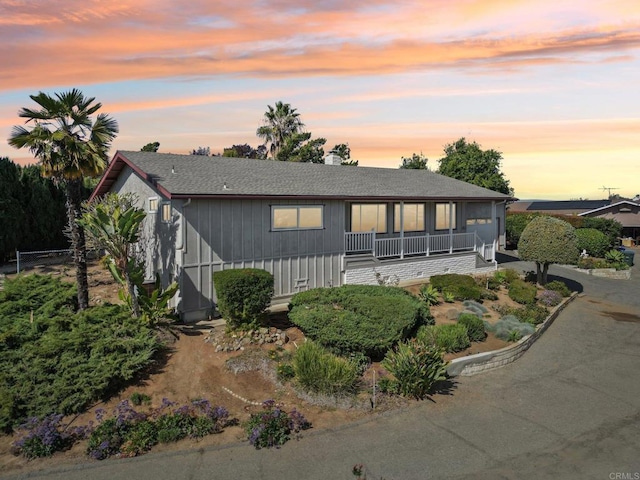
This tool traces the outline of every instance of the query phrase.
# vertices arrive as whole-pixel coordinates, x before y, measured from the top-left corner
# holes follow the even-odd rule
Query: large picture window
[[[272,206],[272,230],[322,229],[323,227],[323,205],[296,206]]]
[[[436,230],[441,230],[456,229],[456,203],[436,203]]]
[[[386,233],[387,229],[386,214],[386,204],[351,204],[351,232],[366,232],[374,230],[378,233]]]
[[[403,204],[397,203],[394,206],[394,232],[400,232],[402,226],[402,230],[406,232],[423,231],[425,230],[425,205],[422,203],[407,203]]]

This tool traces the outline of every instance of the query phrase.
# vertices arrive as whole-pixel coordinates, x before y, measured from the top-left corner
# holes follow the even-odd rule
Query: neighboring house
[[[624,200],[612,204],[593,209],[589,211],[581,213],[579,216],[612,219],[618,221],[623,227],[622,237],[628,239],[633,239],[638,244],[640,244],[640,204],[633,201]]]
[[[610,200],[580,200],[554,201],[535,200],[531,201],[518,201],[508,204],[508,212],[535,212],[539,213],[552,214],[576,216],[581,214],[610,204]]]
[[[142,250],[146,255],[148,279],[160,272],[164,285],[175,279],[181,287],[174,304],[186,322],[212,315],[216,299],[212,278],[213,272],[224,269],[250,267],[266,269],[274,275],[275,285],[274,303],[284,301],[294,293],[311,288],[355,283],[376,284],[380,280],[411,280],[448,272],[468,273],[496,270],[495,250],[504,245],[505,205],[509,196],[423,170],[388,169],[231,158],[120,151],[114,157],[92,197],[110,192],[134,192],[148,213]]]

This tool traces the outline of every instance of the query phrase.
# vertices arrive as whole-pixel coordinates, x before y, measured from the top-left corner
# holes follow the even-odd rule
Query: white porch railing
[[[475,232],[470,233],[446,234],[385,238],[375,239],[375,232],[345,232],[345,253],[370,253],[377,258],[403,257],[408,256],[454,253],[461,251],[477,251],[484,259],[493,260],[493,245],[484,243]]]

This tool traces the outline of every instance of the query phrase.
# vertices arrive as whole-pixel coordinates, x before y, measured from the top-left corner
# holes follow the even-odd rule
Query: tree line
[[[26,251],[68,248],[69,243],[64,233],[66,223],[65,196],[63,188],[50,179],[42,176],[39,166],[33,165],[23,167],[3,156],[0,160],[0,233],[0,261],[5,261],[13,256],[17,249]],[[88,190],[84,194],[85,198]]]

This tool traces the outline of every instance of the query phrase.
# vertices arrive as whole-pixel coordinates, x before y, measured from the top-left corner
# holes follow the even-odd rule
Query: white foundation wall
[[[378,285],[379,279],[386,282],[397,280],[401,282],[420,279],[427,279],[434,275],[450,273],[467,274],[482,274],[492,272],[496,270],[495,266],[476,268],[476,253],[471,253],[452,256],[434,257],[400,261],[384,262],[374,266],[358,267],[349,267],[345,272],[345,284],[361,284]]]

